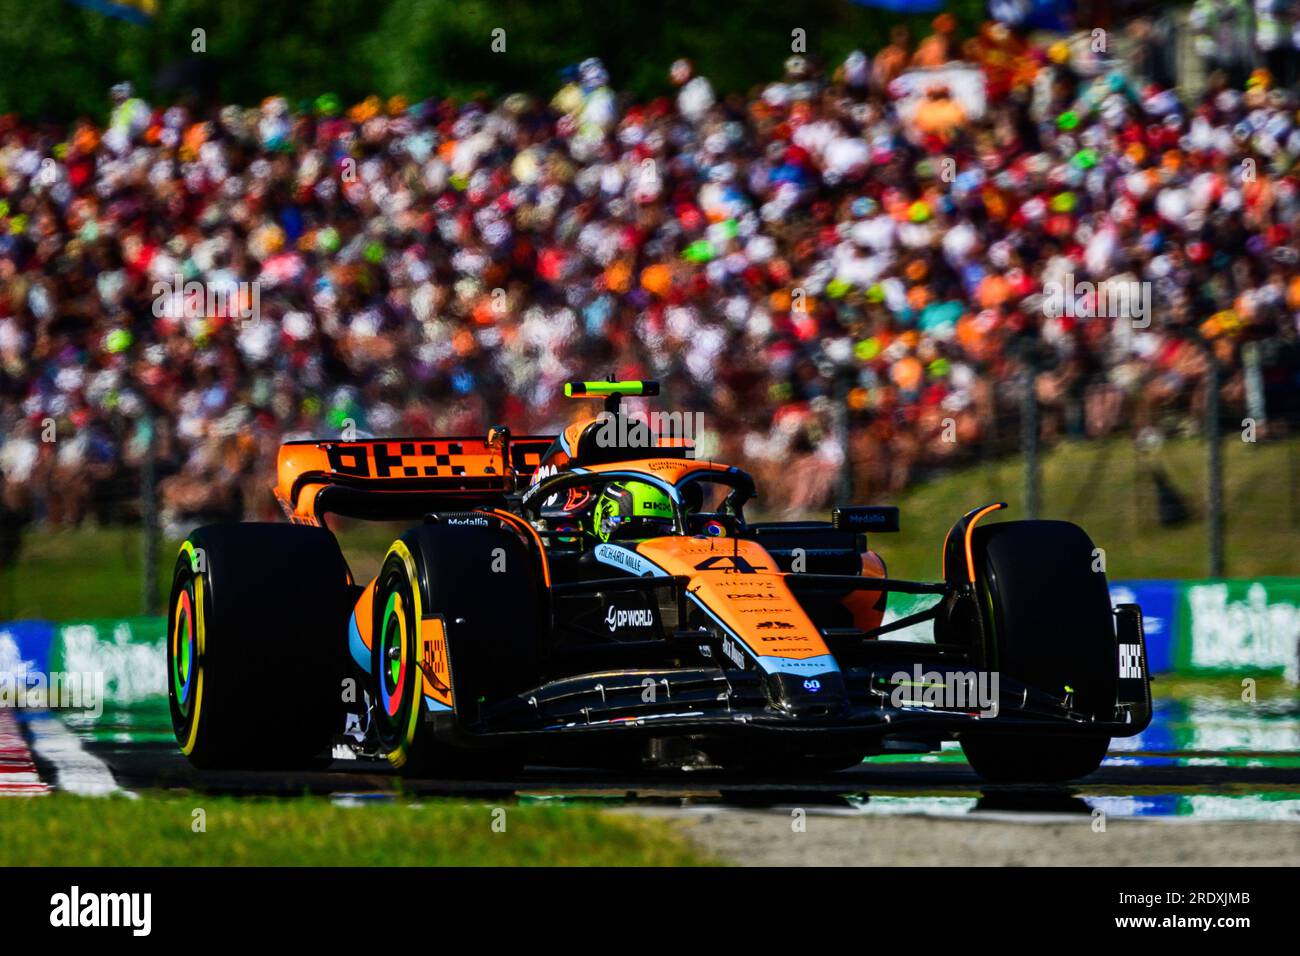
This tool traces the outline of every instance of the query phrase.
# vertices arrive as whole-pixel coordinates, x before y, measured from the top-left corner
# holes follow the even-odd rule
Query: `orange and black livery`
[[[478,436],[297,440],[281,447],[274,493],[286,516],[284,523],[212,525],[193,531],[182,547],[173,576],[168,653],[172,721],[182,752],[200,766],[284,768],[326,763],[339,753],[430,776],[513,773],[531,762],[674,766],[788,773],[834,771],[887,751],[924,752],[958,740],[978,773],[991,780],[1068,780],[1096,770],[1112,737],[1138,734],[1150,721],[1151,705],[1141,613],[1135,605],[1113,607],[1088,534],[1066,521],[996,521],[1001,502],[970,509],[936,548],[937,581],[892,579],[876,542],[901,529],[897,508],[845,503],[820,520],[776,522],[753,519],[758,490],[743,468],[696,458],[689,439],[627,426],[624,398],[659,395],[654,382],[569,382],[566,395],[603,401],[602,411],[553,435],[514,435],[503,425]],[[375,577],[356,581],[330,529],[330,515],[407,523],[384,553]],[[890,596],[921,596],[903,616],[892,612]]]

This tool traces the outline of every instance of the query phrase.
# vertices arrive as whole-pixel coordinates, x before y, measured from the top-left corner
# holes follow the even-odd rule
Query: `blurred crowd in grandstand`
[[[997,22],[962,40],[944,16],[917,43],[900,28],[885,48],[821,68],[811,57],[791,56],[780,78],[747,96],[721,96],[684,61],[671,66],[676,95],[642,103],[620,96],[595,58],[572,69],[549,104],[520,94],[496,102],[369,100],[349,106],[328,95],[297,108],[275,97],[254,108],[147,104],[125,85],[114,89],[110,123],[55,128],[0,117],[0,468],[6,510],[56,524],[111,518],[134,493],[152,433],[163,512],[175,528],[206,517],[272,515],[271,477],[280,440],[307,436],[477,434],[499,420],[522,432],[552,431],[583,409],[559,397],[563,380],[612,375],[663,379],[665,407],[706,412],[702,453],[744,462],[759,478],[767,500],[795,513],[826,503],[847,448],[859,500],[895,492],[925,469],[1016,445],[1027,363],[1034,367],[1044,435],[1100,436],[1127,428],[1198,429],[1209,352],[1222,363],[1224,407],[1240,419],[1247,389],[1242,348],[1256,342],[1271,427],[1300,420],[1296,322],[1300,314],[1300,116],[1296,94],[1259,68],[1237,82],[1221,70],[1194,101],[1157,82],[1159,55],[1116,60],[1084,35],[1039,46]],[[1149,283],[1151,325],[1048,313],[1043,286],[1068,280]],[[986,103],[974,110],[955,88],[964,71],[980,70]],[[933,69],[933,82],[900,87],[917,69]],[[850,440],[839,441],[834,422],[847,406]],[[176,287],[201,282],[203,304]]]

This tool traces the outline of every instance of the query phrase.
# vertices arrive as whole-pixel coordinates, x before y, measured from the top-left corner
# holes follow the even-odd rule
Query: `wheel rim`
[[[389,597],[385,608],[381,625],[381,697],[384,710],[390,717],[397,718],[402,707],[408,662],[406,616],[401,594],[395,590]]]
[[[204,575],[192,570],[192,559],[185,554],[190,542],[186,542],[179,559],[173,589],[174,596],[166,645],[169,701],[173,727],[181,752],[187,756],[193,755],[198,747],[205,693],[205,648],[206,636]]]
[[[181,590],[174,615],[172,633],[172,668],[173,686],[178,708],[183,716],[188,716],[192,702],[192,692],[195,686],[194,677],[197,654],[197,630],[194,614],[193,584],[189,583]]]
[[[421,678],[416,645],[421,617],[421,600],[415,561],[405,543],[399,539],[390,548],[376,586],[374,639],[372,643],[372,705],[379,742],[390,763],[398,769],[407,764],[418,733],[421,714]]]

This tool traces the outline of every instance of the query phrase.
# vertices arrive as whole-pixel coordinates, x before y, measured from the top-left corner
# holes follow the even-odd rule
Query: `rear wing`
[[[517,479],[530,477],[540,465],[542,456],[554,441],[554,436],[511,436],[505,428],[494,429],[487,437],[397,438],[346,441],[309,440],[285,442],[278,451],[276,497],[291,522],[321,524],[326,513],[369,519],[404,518],[442,507],[461,507],[501,503],[516,488]]]

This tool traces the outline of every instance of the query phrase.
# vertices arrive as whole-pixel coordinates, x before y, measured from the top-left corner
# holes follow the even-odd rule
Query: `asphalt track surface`
[[[24,722],[41,783],[91,794],[127,790],[143,798],[159,792],[290,798],[311,794],[363,809],[373,802],[440,798],[498,803],[579,803],[667,820],[716,858],[740,864],[835,864],[1300,865],[1300,695],[1292,687],[1249,707],[1226,693],[1157,699],[1153,725],[1139,737],[1116,741],[1099,771],[1069,786],[992,786],[979,781],[954,744],[935,754],[875,758],[847,771],[795,778],[740,776],[713,771],[638,772],[540,767],[503,779],[436,780],[399,777],[383,762],[339,760],[320,771],[202,771],[192,767],[176,748],[165,708],[109,712],[94,721],[26,716]]]
[[[97,742],[87,748],[109,766],[119,786],[140,793],[163,790],[250,796],[324,795],[359,808],[372,801],[442,798],[510,802],[581,802],[668,821],[714,858],[744,865],[1252,865],[1300,864],[1300,760],[1278,760],[1278,753],[1202,752],[1193,757],[1139,754],[1113,755],[1097,773],[1070,787],[984,785],[955,753],[910,762],[875,764],[799,780],[735,776],[709,771],[612,775],[599,770],[535,767],[507,779],[449,781],[400,778],[380,763],[340,761],[318,772],[197,771],[171,745]]]
[[[964,762],[866,764],[839,772],[794,778],[741,776],[715,771],[614,773],[594,768],[530,767],[517,776],[476,780],[437,780],[400,777],[379,761],[336,761],[325,769],[313,771],[212,771],[195,769],[174,747],[165,743],[121,745],[102,741],[88,748],[108,764],[120,786],[130,790],[179,789],[227,795],[264,796],[336,795],[491,796],[508,793],[572,798],[621,796],[629,801],[712,801],[740,806],[785,805],[793,796],[832,806],[848,806],[852,800],[873,797],[977,796],[981,808],[1009,812],[1080,812],[1080,796],[1277,793],[1300,798],[1300,766],[1275,766],[1276,753],[1198,753],[1194,759],[1174,760],[1165,765],[1111,758],[1098,772],[1070,787],[987,785]],[[1218,762],[1231,758],[1232,766]]]

